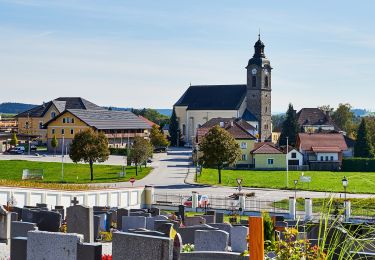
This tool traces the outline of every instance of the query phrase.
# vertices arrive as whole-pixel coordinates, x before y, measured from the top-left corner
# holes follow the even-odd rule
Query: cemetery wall
[[[80,204],[91,207],[96,206],[122,207],[127,208],[140,208],[144,200],[144,187],[124,188],[108,189],[98,190],[76,191],[49,190],[43,189],[19,188],[11,187],[0,187],[0,205],[6,205],[9,200],[13,197],[16,203],[15,206],[20,207],[32,205],[36,205],[36,203],[45,203],[51,206],[61,206],[70,207],[72,198],[76,197]]]

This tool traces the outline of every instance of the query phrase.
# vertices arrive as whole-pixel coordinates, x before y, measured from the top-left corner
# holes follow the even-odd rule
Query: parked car
[[[37,151],[37,146],[33,145],[31,145],[30,148],[31,151]]]
[[[9,153],[14,154],[23,154],[25,151],[25,147],[21,146],[17,146],[17,147],[12,148],[9,150],[8,151]]]
[[[209,205],[209,200],[208,195],[198,195],[198,207],[204,207]],[[191,207],[192,205],[192,196],[190,196],[184,203],[185,206],[187,207]]]

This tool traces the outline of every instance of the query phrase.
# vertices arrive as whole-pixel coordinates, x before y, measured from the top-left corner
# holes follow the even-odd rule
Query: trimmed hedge
[[[117,155],[126,156],[127,154],[127,149],[125,148],[116,148],[110,147],[112,148],[109,148],[111,156],[112,155]]]
[[[349,159],[343,159],[342,164],[342,171],[347,172],[371,172],[375,171],[375,159],[373,158],[351,158]]]

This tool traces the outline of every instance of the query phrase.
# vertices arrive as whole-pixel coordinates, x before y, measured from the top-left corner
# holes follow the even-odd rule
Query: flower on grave
[[[112,255],[108,254],[104,255],[102,255],[102,260],[112,260]]]

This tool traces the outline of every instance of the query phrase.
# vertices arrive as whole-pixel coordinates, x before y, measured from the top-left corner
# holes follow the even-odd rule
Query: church
[[[192,145],[198,128],[212,118],[240,118],[244,120],[254,127],[256,131],[256,136],[259,141],[271,141],[272,133],[271,108],[271,72],[272,68],[269,61],[266,57],[264,52],[265,46],[261,40],[260,35],[254,46],[254,54],[246,66],[247,80],[246,84],[220,85],[191,85],[175,104],[174,108],[178,122],[181,135],[186,144]]]

